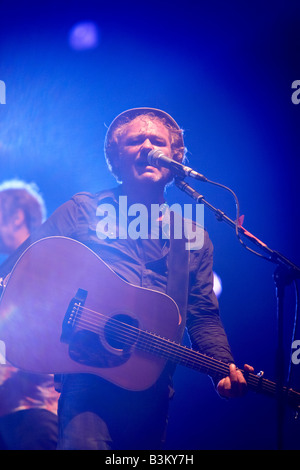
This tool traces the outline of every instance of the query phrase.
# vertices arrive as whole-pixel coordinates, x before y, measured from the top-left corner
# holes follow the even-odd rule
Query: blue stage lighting
[[[214,277],[214,282],[213,289],[217,297],[219,297],[221,295],[222,291],[222,283],[220,278],[215,272],[213,273]]]
[[[95,22],[89,21],[81,22],[75,24],[71,29],[69,35],[69,43],[71,48],[77,50],[86,50],[95,48],[98,46],[100,39],[100,32],[98,27]]]

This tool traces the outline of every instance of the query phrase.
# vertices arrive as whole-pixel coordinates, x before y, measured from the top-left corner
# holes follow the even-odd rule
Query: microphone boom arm
[[[284,266],[288,269],[293,271],[295,278],[300,278],[300,268],[293,263],[285,257],[280,253],[269,248],[265,243],[260,240],[239,224],[238,225],[238,232],[257,246],[262,249],[263,253],[264,251],[268,257],[268,260],[276,264]],[[229,218],[224,212],[219,209],[215,208],[212,204],[205,200],[204,196],[199,193],[193,188],[181,179],[175,177],[175,182],[176,186],[191,197],[198,203],[202,203],[212,211],[215,215],[218,221],[223,221],[232,227],[236,229],[236,222]]]

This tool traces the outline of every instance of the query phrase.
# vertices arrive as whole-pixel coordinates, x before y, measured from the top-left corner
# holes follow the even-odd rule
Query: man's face
[[[141,184],[158,184],[164,187],[172,178],[170,171],[165,168],[156,168],[149,165],[147,161],[147,156],[150,150],[159,149],[168,157],[172,157],[170,137],[168,129],[159,120],[151,120],[145,116],[141,116],[136,118],[127,125],[119,138],[119,158],[116,163],[121,180],[126,184],[130,184],[134,186]]]

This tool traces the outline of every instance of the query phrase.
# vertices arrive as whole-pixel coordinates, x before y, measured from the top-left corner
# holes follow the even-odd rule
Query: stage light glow
[[[217,297],[219,297],[221,295],[222,291],[222,283],[220,277],[214,272],[213,274],[214,278],[214,282],[213,289]]]
[[[100,39],[100,32],[98,27],[95,22],[89,21],[81,22],[75,24],[71,29],[69,35],[69,43],[71,48],[77,50],[86,50],[95,48],[98,46]]]

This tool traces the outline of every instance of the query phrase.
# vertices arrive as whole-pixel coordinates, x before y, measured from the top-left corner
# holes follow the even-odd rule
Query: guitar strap
[[[189,269],[190,251],[187,247],[188,242],[184,235],[184,220],[180,215],[173,211],[170,211],[170,247],[167,262],[168,270],[167,289],[166,293],[175,301],[179,309],[181,317],[181,328],[179,328],[180,334],[179,340],[181,341],[184,331],[186,320],[188,295],[189,283]],[[179,238],[175,238],[175,234],[174,225],[181,224],[182,228],[182,236]]]

